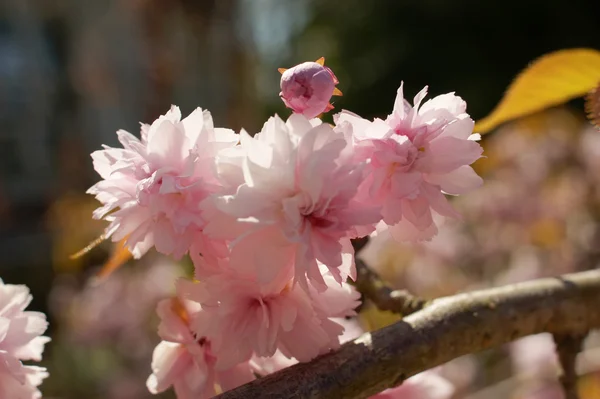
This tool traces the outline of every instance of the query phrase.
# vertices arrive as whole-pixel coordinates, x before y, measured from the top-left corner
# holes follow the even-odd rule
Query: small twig
[[[572,335],[554,334],[553,337],[556,345],[556,349],[562,370],[561,375],[559,379],[565,393],[565,399],[580,399],[577,390],[577,375],[575,366],[578,353],[581,351],[582,344],[587,334],[580,334]]]
[[[375,271],[370,268],[364,261],[357,257],[355,259],[357,274],[357,278],[354,284],[357,290],[367,299],[374,303],[379,310],[390,311],[405,316],[422,309],[426,304],[425,300],[417,297],[405,290],[395,290],[388,286]],[[356,255],[369,243],[369,235],[362,238],[352,240],[352,242]]]
[[[360,259],[356,257],[357,278],[355,284],[356,289],[367,299],[373,302],[380,310],[389,311],[405,316],[422,309],[426,305],[426,300],[417,297],[405,290],[395,290],[386,285],[379,275],[371,269]]]

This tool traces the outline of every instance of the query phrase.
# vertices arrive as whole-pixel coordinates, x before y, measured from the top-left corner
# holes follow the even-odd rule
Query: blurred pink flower
[[[454,386],[448,381],[433,371],[426,371],[409,378],[397,387],[388,389],[376,395],[369,397],[372,399],[451,399],[454,394],[455,390]]]
[[[212,350],[211,341],[204,336],[190,329],[190,324],[196,324],[198,319],[206,316],[198,303],[179,298],[174,298],[161,301],[158,306],[157,311],[161,319],[159,327],[159,334],[163,341],[158,344],[153,353],[152,368],[153,374],[148,378],[147,385],[150,392],[154,394],[160,393],[173,386],[178,399],[195,399],[212,397],[216,394],[215,383],[223,390],[231,389],[254,379],[249,363],[244,361],[226,369],[215,370],[215,366],[217,359]]]
[[[516,397],[520,399],[564,399],[564,393],[557,376],[561,373],[557,353],[556,355],[555,344],[551,334],[543,333],[522,338],[515,341],[509,345],[509,349],[515,375],[518,379],[519,385],[516,390]]]
[[[48,375],[45,368],[23,365],[21,361],[26,360],[40,361],[45,344],[51,339],[41,335],[47,328],[48,324],[43,313],[24,310],[30,304],[32,297],[27,287],[23,285],[17,285],[5,284],[0,278],[0,397],[4,398],[27,399],[41,398],[41,393],[37,388]]]
[[[52,308],[65,326],[65,331],[71,344],[89,346],[116,343],[119,348],[127,348],[119,352],[131,358],[147,353],[155,343],[152,338],[139,332],[148,328],[152,316],[154,316],[157,302],[172,295],[174,283],[184,273],[179,266],[171,261],[161,256],[157,259],[153,257],[143,259],[143,266],[118,270],[101,284],[89,285],[79,290],[77,282],[65,275],[55,283],[51,296]]]
[[[529,385],[518,387],[514,395],[514,398],[519,399],[565,399],[564,389],[562,387],[557,381],[535,381]]]
[[[280,96],[288,108],[292,109],[294,113],[298,113],[310,118],[315,118],[320,114],[334,108],[329,102],[333,94],[341,95],[341,92],[334,87],[339,82],[331,69],[323,65],[325,60],[322,58],[316,62],[305,62],[286,70],[280,69],[282,74],[280,85],[281,89]]]
[[[256,275],[259,283],[268,283],[291,267],[295,267],[295,280],[305,287],[307,279],[321,290],[327,289],[319,270],[318,261],[327,266],[338,284],[354,274],[353,250],[349,239],[370,233],[380,218],[378,209],[355,200],[357,188],[363,178],[363,165],[354,161],[352,151],[346,132],[338,131],[316,119],[310,120],[300,114],[294,114],[285,123],[278,116],[268,119],[261,132],[252,138],[245,131],[241,132],[241,145],[237,150],[243,157],[240,168],[232,167],[236,162],[228,162],[228,174],[242,174],[244,181],[234,194],[217,197],[213,203],[225,216],[212,215],[205,230],[207,234],[217,238],[231,239],[231,266],[239,268],[254,269],[249,274]],[[237,179],[234,175],[229,180],[233,181]]]
[[[197,284],[186,284],[189,299],[198,301],[207,315],[191,324],[194,331],[206,331],[211,340],[213,351],[217,356],[216,365],[218,369],[229,368],[238,363],[250,360],[254,353],[258,357],[272,357],[278,350],[288,358],[295,358],[302,362],[308,361],[321,354],[339,346],[339,337],[345,329],[332,319],[356,314],[354,310],[359,304],[359,293],[349,284],[338,284],[324,266],[322,272],[329,289],[320,292],[310,286],[308,292],[292,282],[291,276],[283,276],[267,284],[258,284],[255,278],[232,273],[215,275]]]
[[[87,373],[94,376],[86,386],[85,390],[92,396],[115,399],[139,399],[149,397],[145,383],[148,377],[148,369],[152,359],[152,351],[160,340],[156,334],[156,308],[158,302],[173,295],[175,281],[184,274],[182,268],[165,257],[154,253],[144,257],[139,263],[126,268],[121,268],[100,284],[87,284],[81,287],[81,280],[72,275],[61,275],[56,277],[50,297],[50,305],[61,331],[54,337],[54,347],[58,353],[65,350],[82,355],[77,362],[78,366],[88,368]],[[99,351],[109,351],[120,367],[106,367],[90,360]],[[63,377],[61,384],[68,387],[81,374],[72,374],[67,379]]]
[[[179,108],[175,106],[150,125],[142,125],[142,141],[122,129],[116,133],[124,149],[106,147],[92,154],[95,169],[104,179],[89,189],[103,205],[94,212],[94,218],[107,220],[111,222],[105,231],[105,236],[117,241],[126,238],[127,245],[137,259],[154,246],[161,253],[173,255],[176,260],[187,252],[201,252],[205,256],[221,254],[225,247],[207,240],[202,232],[205,222],[198,206],[200,201],[219,189],[219,181],[215,175],[214,160],[216,154],[220,149],[235,146],[239,137],[229,129],[214,128],[210,113],[198,108],[182,121]]]
[[[544,333],[525,337],[517,340],[510,344],[510,353],[515,373],[523,377],[532,378],[545,378],[549,377],[554,378],[560,370],[554,342],[551,334]]]
[[[437,232],[434,214],[456,218],[461,217],[450,205],[444,194],[456,195],[465,193],[481,185],[482,180],[469,165],[481,157],[482,149],[477,142],[479,135],[471,135],[474,123],[466,112],[466,103],[452,93],[438,96],[420,105],[427,92],[427,87],[416,95],[413,108],[404,98],[402,84],[399,89],[392,114],[386,120],[376,119],[371,122],[344,110],[334,118],[338,126],[351,125],[357,146],[356,154],[360,160],[369,160],[368,175],[358,191],[361,198],[369,198],[382,206],[383,221],[390,226],[390,232],[397,241],[407,241],[430,240]]]

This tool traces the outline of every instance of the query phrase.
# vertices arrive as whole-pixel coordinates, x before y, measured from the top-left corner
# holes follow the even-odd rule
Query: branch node
[[[367,299],[373,302],[379,310],[389,311],[406,316],[422,309],[426,306],[427,301],[421,298],[417,297],[405,290],[394,290],[387,285],[376,272],[371,269],[360,259],[356,257],[357,278],[355,284],[356,289]]]
[[[583,342],[587,334],[554,334],[553,336],[560,365],[562,370],[559,379],[565,394],[565,399],[580,399],[577,390],[577,385],[576,358],[582,347]]]

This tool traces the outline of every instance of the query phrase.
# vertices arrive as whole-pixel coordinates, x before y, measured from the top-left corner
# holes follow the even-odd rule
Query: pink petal
[[[153,374],[148,378],[147,383],[148,390],[154,394],[162,392],[169,388],[182,373],[188,368],[192,366],[193,362],[191,357],[184,347],[179,344],[170,342],[163,341],[157,345],[154,351],[152,359],[152,366]]]
[[[483,179],[475,173],[472,167],[464,165],[451,172],[443,174],[431,174],[425,175],[425,178],[429,183],[440,186],[443,192],[453,195],[458,195],[467,193],[479,187],[483,184]]]
[[[227,391],[233,389],[237,387],[245,384],[255,379],[255,378],[248,363],[241,363],[228,370],[217,372],[217,378],[221,387],[223,391]]]
[[[476,141],[457,139],[459,138],[443,136],[432,141],[426,151],[426,156],[417,161],[419,170],[428,173],[448,173],[464,165],[468,165],[480,158],[483,151],[482,147]]]
[[[155,122],[156,128],[153,123],[153,134],[149,135],[148,148],[147,146],[149,164],[155,169],[159,168],[163,165],[173,165],[179,167],[183,164],[183,160],[188,154],[190,148],[190,144],[182,128],[170,121],[162,119]]]

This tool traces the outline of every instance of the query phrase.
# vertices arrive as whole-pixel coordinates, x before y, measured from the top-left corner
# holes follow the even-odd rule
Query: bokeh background
[[[51,342],[46,349],[44,363],[52,374],[41,387],[47,398],[133,399],[150,397],[145,388],[152,350],[156,343],[154,307],[158,300],[172,293],[172,281],[190,269],[185,261],[179,266],[154,254],[125,267],[100,286],[90,286],[89,280],[110,254],[111,244],[102,245],[78,261],[68,257],[102,233],[103,223],[90,219],[96,202],[84,191],[97,180],[88,155],[103,144],[116,145],[116,129],[139,132],[139,122],[150,122],[176,103],[186,115],[198,105],[211,111],[217,125],[256,132],[271,114],[289,115],[278,97],[279,69],[324,56],[339,79],[344,96],[335,100],[336,109],[346,108],[369,118],[388,115],[401,80],[409,98],[427,84],[432,95],[454,91],[467,101],[470,114],[477,120],[490,112],[516,74],[535,58],[554,50],[575,47],[600,48],[600,2],[593,0],[452,0],[1,0],[0,9],[0,276],[5,282],[28,284],[34,295],[33,308],[49,313]],[[505,125],[483,138],[487,157],[475,165],[486,181],[484,188],[454,202],[466,218],[462,223],[447,223],[433,243],[414,246],[391,245],[383,238],[374,241],[364,256],[390,283],[427,297],[595,267],[600,259],[600,133],[584,119],[582,101],[577,101]],[[550,399],[562,397],[556,385],[552,342],[541,336],[451,363],[443,371],[457,386],[456,398],[488,398]],[[600,399],[600,338],[591,337],[579,363],[582,398]],[[373,328],[389,322],[393,318],[367,310],[362,321]]]

